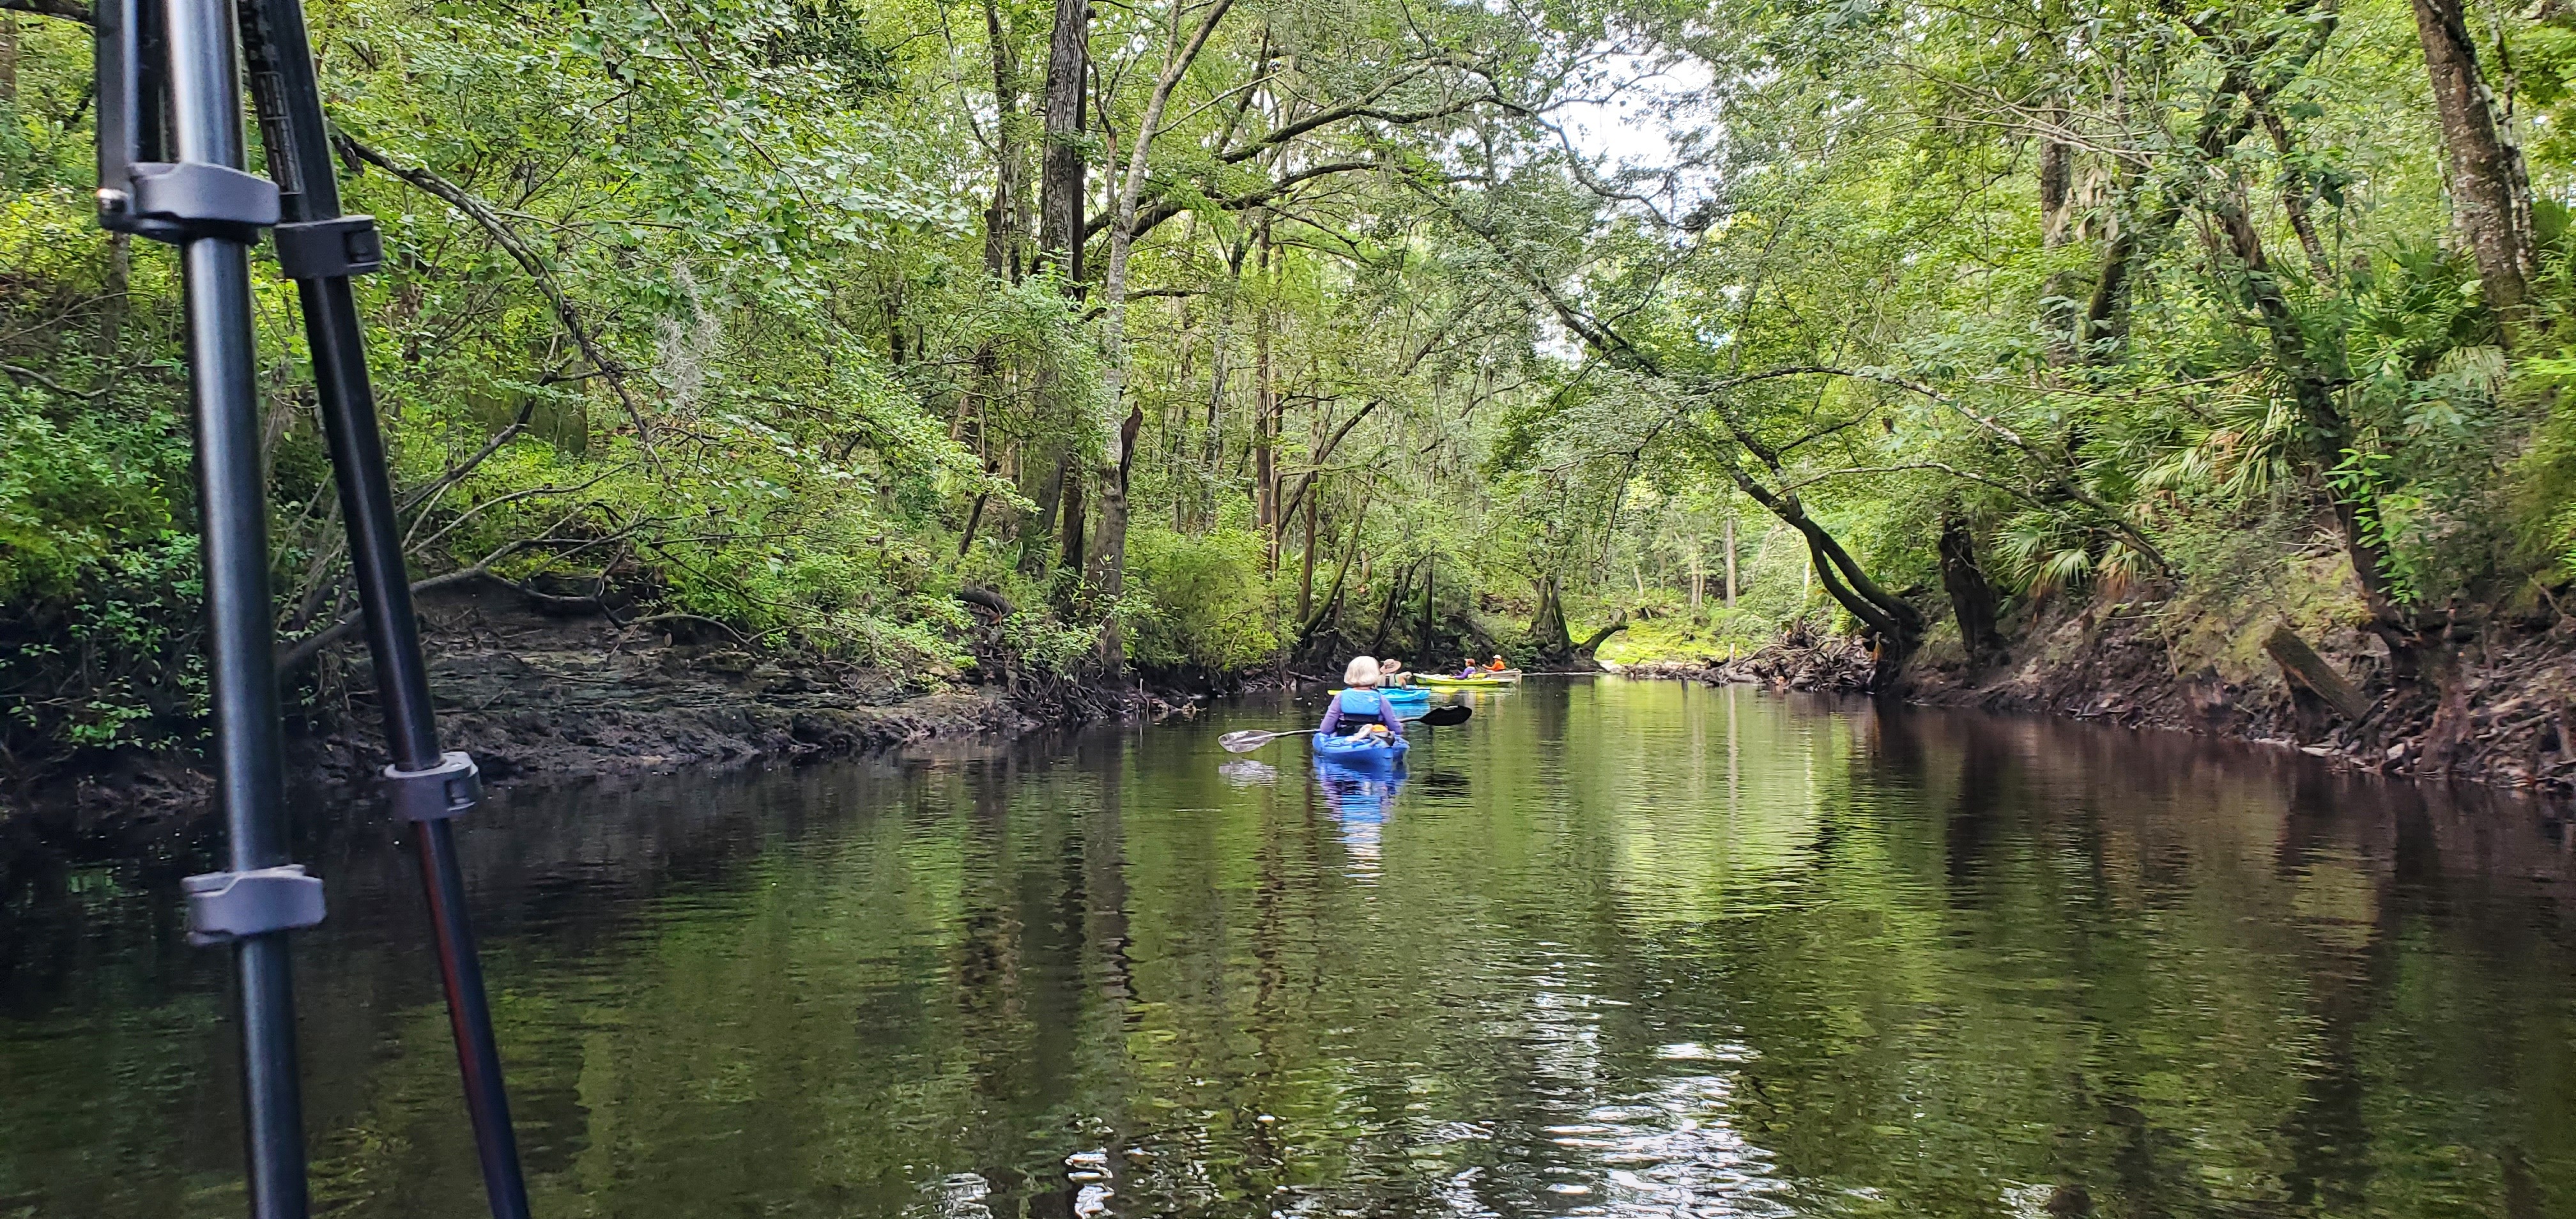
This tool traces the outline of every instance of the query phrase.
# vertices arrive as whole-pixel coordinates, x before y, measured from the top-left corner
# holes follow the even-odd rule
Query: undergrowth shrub
[[[1142,523],[1129,536],[1130,628],[1127,634],[1129,658],[1139,665],[1159,669],[1192,668],[1209,672],[1236,672],[1272,658],[1279,649],[1284,625],[1268,583],[1260,577],[1265,553],[1261,536],[1240,527],[1223,527],[1199,537],[1175,532],[1160,523]]]

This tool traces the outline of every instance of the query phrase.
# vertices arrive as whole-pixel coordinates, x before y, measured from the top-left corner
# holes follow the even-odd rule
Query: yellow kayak
[[[1437,688],[1469,688],[1510,686],[1518,683],[1522,675],[1521,671],[1515,669],[1481,674],[1466,678],[1425,675],[1415,675],[1412,680],[1416,685]]]

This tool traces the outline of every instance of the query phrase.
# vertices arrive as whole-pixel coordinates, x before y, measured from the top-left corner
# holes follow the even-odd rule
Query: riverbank
[[[904,673],[761,647],[709,622],[627,627],[595,614],[551,617],[505,590],[441,592],[420,604],[425,647],[444,745],[472,753],[491,787],[619,780],[785,759],[810,760],[950,738],[1006,738],[1035,728],[1133,710],[1166,711],[1172,705],[1143,692],[1123,695],[1030,678],[995,658],[962,671]],[[165,858],[212,830],[213,775],[202,759],[187,753],[132,751],[13,776],[0,789],[0,861],[36,850],[87,858]],[[333,696],[304,710],[288,736],[289,784],[334,802],[371,800],[372,778],[385,763],[365,650],[353,642],[327,655],[321,688]]]
[[[1137,690],[1117,694],[1017,672],[993,639],[979,639],[978,662],[962,670],[907,673],[763,648],[710,623],[628,627],[598,615],[550,616],[499,589],[438,594],[422,603],[425,641],[444,743],[473,753],[492,787],[647,781],[655,775],[841,756],[940,739],[993,739],[1109,715],[1170,713],[1192,699]],[[1899,696],[1918,704],[2053,715],[2290,749],[2371,774],[2462,780],[2576,796],[2576,622],[2539,630],[2492,627],[2464,651],[2454,715],[2438,727],[2435,702],[2410,690],[2392,694],[2375,641],[2353,629],[2309,631],[2319,658],[2352,681],[2371,709],[2356,721],[2286,679],[2257,646],[2250,662],[2185,635],[2179,645],[2152,604],[2062,607],[2022,622],[2009,656],[1972,667],[1954,642],[1938,634],[1909,668]],[[128,753],[19,777],[0,787],[0,861],[35,850],[80,858],[168,858],[211,830],[212,775],[194,755]],[[328,802],[366,801],[383,757],[364,649],[349,644],[326,658],[328,703],[307,708],[289,742],[289,781]],[[1870,677],[1871,656],[1852,638],[1794,634],[1728,659],[1679,657],[1617,665],[1626,674],[1801,691],[1859,691]]]
[[[2003,660],[1972,665],[1954,640],[1937,636],[1909,666],[1896,696],[1916,704],[2038,714],[2185,733],[2291,750],[2370,774],[2467,781],[2566,799],[2576,795],[2576,618],[2550,624],[2491,623],[2461,646],[2458,675],[2447,691],[2451,706],[2411,685],[2392,685],[2380,642],[2349,625],[2295,632],[2360,697],[2360,715],[2349,715],[2306,685],[2290,679],[2264,645],[2272,628],[2250,622],[2214,648],[2208,640],[2175,635],[2156,604],[2120,603],[2057,608],[2028,621]],[[1854,639],[1783,639],[1731,660],[1675,657],[1621,666],[1627,675],[1762,686],[1778,690],[1862,691],[1871,672],[1869,653]]]

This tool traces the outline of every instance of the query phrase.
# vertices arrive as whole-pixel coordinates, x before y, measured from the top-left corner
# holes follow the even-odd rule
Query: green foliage
[[[173,501],[184,494],[188,455],[183,430],[167,414],[147,409],[128,414],[107,409],[62,409],[59,399],[41,390],[0,391],[0,446],[14,455],[0,470],[0,601],[64,596],[80,584],[84,576],[122,551],[163,543],[174,534]]]
[[[1626,630],[1606,641],[1596,655],[1601,660],[1617,664],[1668,659],[1721,660],[1751,654],[1777,636],[1778,621],[1748,609],[1712,608],[1701,614],[1680,613],[1661,615],[1631,623]]]
[[[1259,535],[1241,527],[1223,527],[1195,537],[1156,524],[1138,530],[1129,540],[1130,590],[1138,598],[1127,643],[1131,659],[1151,669],[1193,669],[1210,673],[1238,672],[1259,665],[1278,654],[1283,629],[1272,589],[1261,578],[1264,542]]]
[[[1667,35],[1706,62],[1714,79],[1682,168],[1711,175],[1697,202],[1609,190],[1496,157],[1461,195],[1460,222],[1577,337],[1590,364],[1507,420],[1496,455],[1501,483],[1543,474],[1559,497],[1556,566],[1631,572],[1637,604],[1652,604],[1642,577],[1680,513],[1636,494],[1638,485],[1760,492],[1775,512],[1818,522],[1884,590],[1928,608],[1940,595],[1931,549],[1944,518],[1966,524],[1991,580],[2018,596],[2173,597],[2185,615],[2236,602],[2244,578],[2338,550],[2380,587],[2361,612],[2394,626],[2576,575],[2568,433],[2555,411],[2565,319],[2576,296],[2562,249],[2570,158],[2545,136],[2532,146],[2541,273],[2529,321],[2509,329],[2453,229],[2416,26],[2403,7],[2234,9],[2187,15],[2134,6],[2013,18],[1975,11],[1717,4],[1695,8],[1690,22],[1725,36]],[[2565,104],[2566,17],[2551,12],[2482,54],[2511,59],[2533,105]],[[1813,605],[1757,586],[1747,599],[1787,621]],[[1621,505],[1659,518],[1645,529],[1616,522]]]
[[[1428,656],[1493,647],[1558,611],[1582,626],[1637,616],[1632,638],[1694,649],[1792,622],[1938,615],[1943,526],[1963,528],[2007,597],[2164,595],[2234,606],[2244,579],[2333,551],[2384,586],[2366,613],[2420,619],[2576,577],[2576,431],[2559,402],[2576,315],[2561,117],[2576,46],[2554,11],[2502,34],[2526,106],[2541,263],[2527,315],[2499,315],[2452,226],[2415,25],[2403,6],[1989,12],[1880,5],[1290,6],[1232,13],[1176,75],[1137,185],[1135,241],[1109,238],[1173,12],[1101,6],[1090,33],[1102,65],[1083,133],[1089,242],[1078,259],[1036,248],[1050,6],[626,0],[579,8],[351,0],[312,12],[350,208],[378,216],[391,258],[358,289],[415,571],[604,590],[779,645],[943,679],[997,638],[1022,674],[1083,675],[1111,662],[1228,672],[1375,648]],[[23,16],[17,84],[0,123],[0,578],[13,751],[183,739],[195,732],[192,599],[165,578],[191,529],[174,268],[165,250],[108,241],[87,218],[90,80],[79,29]],[[334,495],[308,398],[292,289],[265,273],[257,284],[281,633],[309,638],[349,610]],[[1558,128],[1574,99],[1622,92],[1629,61],[1704,75],[1625,120],[1671,127],[1668,164],[1611,165]],[[1796,526],[1822,531],[1873,591],[1835,605]],[[1711,606],[1727,524],[1738,532],[1738,609],[1720,625]],[[1016,609],[988,630],[954,597],[988,588]]]

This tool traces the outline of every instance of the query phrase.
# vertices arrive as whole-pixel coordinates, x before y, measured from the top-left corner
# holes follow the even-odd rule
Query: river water
[[[1215,736],[1313,715],[1277,702],[1012,746],[518,797],[475,815],[464,841],[539,1216],[1752,1215],[2576,1215],[2576,884],[2564,832],[2526,804],[2334,776],[2299,759],[2100,729],[1602,678],[1476,695],[1471,725],[1423,733],[1400,785],[1316,775],[1296,737],[1235,760]],[[168,869],[60,871],[10,899],[0,917],[0,1219],[239,1214],[237,1094],[224,957],[178,941]],[[317,1212],[337,1216],[470,1217],[483,1211],[408,859],[376,827],[310,835],[305,855],[331,883],[332,919],[297,948]]]

